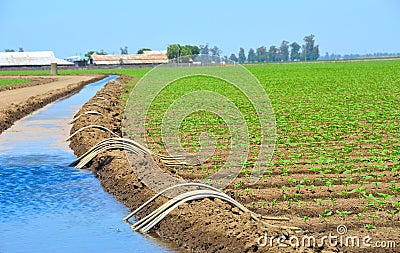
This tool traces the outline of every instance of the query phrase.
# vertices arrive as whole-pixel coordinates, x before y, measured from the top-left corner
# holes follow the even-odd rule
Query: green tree
[[[177,58],[175,59],[179,58],[180,54],[181,46],[178,44],[170,44],[167,48],[167,55],[168,59],[172,59]]]
[[[306,61],[309,60],[310,52],[309,50],[308,50],[306,45],[302,45],[301,48],[302,48],[301,59],[302,60]]]
[[[291,61],[300,60],[300,55],[299,51],[300,49],[300,45],[298,43],[294,42],[290,44],[290,49],[291,47],[290,53],[290,57]]]
[[[257,61],[260,62],[266,62],[268,57],[267,55],[267,51],[265,46],[262,46],[256,49]]]
[[[184,62],[185,63],[190,62],[192,53],[190,46],[185,46],[181,48],[180,55],[180,62]]]
[[[250,48],[248,52],[248,56],[247,58],[248,62],[256,62],[257,60],[257,55],[255,53],[254,49]]]
[[[5,49],[5,52],[15,52],[15,50],[13,49]]]
[[[314,46],[314,47],[312,51],[311,58],[313,60],[317,60],[319,57],[320,56],[319,51],[319,45],[318,45]]]
[[[85,56],[85,57],[89,58],[91,55],[95,53],[95,51],[90,51],[86,53]]]
[[[238,62],[238,59],[234,53],[232,53],[229,58],[230,60],[234,62]]]
[[[200,45],[199,48],[200,54],[204,55],[208,55],[209,53],[209,48],[208,44],[206,45]]]
[[[238,59],[239,63],[244,63],[246,60],[245,52],[243,48],[240,48],[238,55]]]
[[[191,52],[192,55],[196,55],[200,53],[200,48],[198,46],[194,45],[185,45],[185,47],[189,48]]]
[[[151,51],[151,49],[147,48],[142,48],[138,50],[137,53],[138,54],[144,54],[144,51]]]
[[[222,54],[222,50],[220,50],[217,46],[215,46],[211,48],[210,51],[212,56],[220,56],[221,52]]]
[[[268,52],[268,61],[273,62],[281,61],[280,60],[279,50],[275,45],[271,45]]]
[[[21,46],[18,51],[19,52],[24,52],[24,50]]]
[[[181,56],[188,55],[196,55],[200,53],[200,48],[198,46],[192,45],[184,45],[186,46],[181,46],[181,52],[185,51],[185,53],[181,53]]]
[[[302,47],[302,52],[301,59],[304,60],[317,60],[319,56],[319,46],[317,45],[315,45],[315,36],[312,34],[309,35],[304,37],[305,46],[304,44]]]
[[[185,46],[181,48],[180,55],[181,57],[186,56],[192,55],[192,52],[190,48],[191,47]]]
[[[280,47],[279,52],[280,50],[280,57],[282,61],[288,61],[289,59],[289,47],[288,43],[290,42],[283,40]]]
[[[123,54],[127,55],[128,53],[128,48],[126,45],[123,49],[122,47],[120,48],[121,54]]]
[[[99,55],[107,55],[107,53],[102,49],[99,51],[92,51],[94,50],[88,51],[85,55],[85,57],[89,57],[93,54],[95,53]]]

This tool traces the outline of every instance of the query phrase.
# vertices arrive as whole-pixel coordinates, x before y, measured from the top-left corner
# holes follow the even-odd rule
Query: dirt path
[[[87,84],[101,79],[105,77],[105,75],[87,75],[83,76],[59,76],[55,77],[37,76],[24,76],[23,79],[36,80],[42,80],[40,83],[34,82],[27,87],[15,88],[11,90],[6,90],[0,91],[0,133],[7,129],[16,121],[36,110],[58,99],[70,94],[77,92]],[[20,76],[3,76],[0,78],[9,79],[20,79]]]
[[[19,104],[24,102],[33,96],[37,96],[52,91],[60,89],[67,88],[69,85],[81,82],[86,82],[94,78],[91,76],[57,76],[56,78],[52,77],[36,76],[27,76],[23,78],[26,79],[32,80],[39,79],[48,80],[49,78],[53,82],[16,89],[8,90],[0,92],[0,109],[4,109],[13,104]],[[5,79],[19,79],[18,76],[2,76],[0,78]]]

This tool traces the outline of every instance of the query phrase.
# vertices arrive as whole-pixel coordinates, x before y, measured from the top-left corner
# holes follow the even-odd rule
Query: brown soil
[[[104,75],[87,75],[83,76],[67,76],[47,77],[27,76],[23,77],[35,81],[18,86],[18,85],[9,90],[4,90],[0,92],[0,133],[12,126],[14,122],[22,118],[32,112],[58,99],[70,94],[77,92],[87,84],[104,78]],[[2,78],[12,79],[13,76],[3,76]]]
[[[228,204],[217,199],[206,199],[199,201],[194,201],[185,204],[176,209],[157,225],[152,231],[161,238],[173,243],[183,250],[191,252],[311,252],[335,252],[344,251],[348,249],[332,248],[327,245],[312,248],[296,247],[279,248],[276,241],[270,246],[258,246],[258,238],[267,232],[269,237],[287,236],[294,235],[293,231],[287,229],[266,227],[261,223],[250,219],[249,213],[243,213]],[[155,194],[138,179],[131,168],[124,151],[115,150],[101,153],[87,166],[99,179],[104,189],[110,193],[132,210],[138,207]],[[298,235],[300,239],[305,235],[321,236],[336,232],[336,224],[343,224],[341,220],[332,217],[333,223],[321,222],[316,215],[330,203],[316,204],[309,210],[310,221],[306,224],[298,220],[299,216],[292,214],[292,210],[297,208],[295,202],[290,210],[280,201],[275,207],[271,206],[269,190],[246,191],[230,186],[225,192],[256,212],[263,215],[274,216],[284,215],[292,219],[288,222],[277,222],[265,221],[270,224],[301,227],[307,230],[305,234]],[[129,82],[129,78],[123,76],[117,81],[109,83],[100,91],[77,112],[76,116],[93,109],[100,112],[105,116],[91,115],[86,115],[79,118],[71,129],[72,133],[84,126],[96,124],[106,127],[121,137],[121,123],[123,116],[123,109],[124,101],[120,98],[125,94],[121,84]],[[101,140],[112,137],[110,133],[94,128],[80,132],[72,138],[70,145],[77,156],[81,155]],[[140,213],[137,218],[142,218],[167,200],[163,197]],[[146,171],[147,165],[146,158],[138,156],[135,164]],[[365,230],[352,220],[352,228],[365,234]],[[268,201],[265,206],[261,208],[258,203],[264,200]],[[307,213],[307,209],[301,206],[302,213]],[[241,175],[238,180],[245,180],[245,176]],[[93,105],[93,103],[101,104],[102,106]],[[105,101],[97,97],[105,97]]]

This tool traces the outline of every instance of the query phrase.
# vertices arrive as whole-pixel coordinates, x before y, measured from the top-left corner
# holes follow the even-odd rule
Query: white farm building
[[[0,67],[24,67],[45,66],[49,66],[53,63],[57,63],[57,65],[73,65],[73,63],[60,59],[56,58],[52,51],[38,51],[34,52],[0,52]]]

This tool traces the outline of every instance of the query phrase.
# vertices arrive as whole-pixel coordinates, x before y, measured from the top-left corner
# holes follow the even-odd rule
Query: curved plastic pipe
[[[302,229],[295,227],[276,226],[274,225],[268,224],[259,219],[256,214],[252,212],[235,200],[230,197],[224,193],[219,191],[214,188],[213,190],[200,190],[190,191],[179,195],[168,201],[155,210],[145,217],[131,226],[136,230],[141,230],[141,232],[146,233],[152,228],[156,225],[164,218],[177,207],[185,202],[195,200],[207,198],[218,198],[227,202],[239,208],[241,211],[250,213],[251,219],[262,222],[265,226],[269,227],[273,227],[288,228],[294,230],[300,231]],[[141,209],[151,201],[148,201],[132,213],[134,214]],[[283,218],[272,218],[275,220],[287,220],[289,219]],[[130,218],[132,214],[131,214],[123,220]],[[206,184],[201,186],[207,186]],[[153,197],[151,200],[155,199]]]
[[[82,116],[85,114],[99,115],[103,115],[102,113],[95,111],[89,111],[85,112],[77,116],[67,123],[71,124],[75,122],[77,120]]]
[[[119,136],[107,128],[103,126],[97,125],[88,125],[90,126],[86,126],[81,128],[67,138],[66,141],[70,140],[73,137],[78,133],[86,129],[91,128],[96,128],[107,131],[112,134],[116,136]]]

